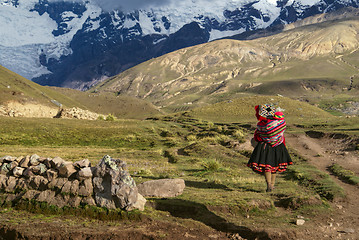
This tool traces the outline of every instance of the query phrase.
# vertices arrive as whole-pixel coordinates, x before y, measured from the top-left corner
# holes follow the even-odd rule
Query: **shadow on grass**
[[[233,191],[225,185],[222,184],[218,184],[213,182],[208,182],[192,181],[188,181],[188,179],[185,183],[186,187],[190,187],[202,189],[220,189],[228,191]]]
[[[190,201],[186,200],[176,199],[153,199],[154,208],[157,210],[169,212],[172,216],[185,219],[192,219],[201,222],[210,227],[218,231],[229,233],[238,233],[242,237],[246,239],[258,239],[263,240],[270,239],[266,232],[256,232],[246,227],[242,226],[238,226],[215,214],[209,210],[205,205]]]

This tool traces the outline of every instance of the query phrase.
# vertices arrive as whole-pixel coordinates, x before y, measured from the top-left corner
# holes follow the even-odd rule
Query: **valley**
[[[202,44],[175,50],[165,44],[182,38],[178,33],[160,41],[160,35],[151,35],[144,46],[140,39],[137,43],[146,49],[152,40],[159,41],[158,52],[165,53],[161,47],[166,46],[169,53],[156,55],[149,60],[132,67],[137,60],[129,61],[126,66],[108,57],[99,70],[100,57],[90,60],[92,68],[87,71],[85,65],[78,66],[71,55],[66,61],[75,64],[56,79],[72,86],[86,85],[86,91],[58,87],[42,86],[0,66],[0,175],[11,176],[9,156],[19,159],[36,154],[44,158],[60,157],[71,163],[86,159],[94,166],[106,155],[125,161],[130,173],[137,185],[150,180],[183,178],[186,186],[182,194],[175,197],[147,197],[144,211],[134,210],[128,212],[85,204],[75,207],[59,207],[42,201],[21,199],[28,190],[19,188],[8,190],[9,180],[0,183],[0,239],[220,239],[237,240],[246,239],[301,240],[334,239],[356,240],[359,232],[358,208],[359,174],[359,16],[356,7],[335,12],[316,15],[273,30],[262,30],[208,42],[198,36],[207,30],[193,23],[184,27],[196,30],[193,35]],[[254,106],[270,102],[284,113],[287,124],[286,143],[294,164],[277,177],[276,189],[266,193],[266,184],[262,176],[253,172],[246,166],[253,149],[251,142],[256,125]],[[68,12],[63,16],[76,22],[79,16],[90,14],[79,2],[74,9],[70,3],[54,3],[46,6],[38,5],[37,12],[46,12],[55,6],[78,12],[77,18]],[[102,23],[106,18],[97,19],[100,10],[96,7],[88,21]],[[102,81],[82,82],[79,76],[93,80],[93,70]],[[122,73],[105,78],[103,74],[113,68]],[[278,8],[289,10],[288,2],[278,2]],[[238,12],[227,11],[227,20],[237,17]],[[0,6],[8,6],[17,2],[0,0]],[[137,21],[136,14],[123,16],[122,20],[132,18]],[[117,15],[112,24],[120,25],[121,16]],[[285,20],[283,13],[273,22]],[[74,197],[59,189],[63,197]],[[253,4],[242,8],[254,10]],[[152,25],[160,21],[153,16]],[[56,31],[67,33],[65,27]],[[93,54],[82,48],[83,54]],[[215,25],[201,22],[202,26]],[[132,30],[140,31],[137,24]],[[303,10],[303,17],[310,10]],[[55,71],[64,71],[62,66]]]
[[[30,239],[43,238],[62,239],[66,237],[75,238],[112,239],[171,239],[175,237],[186,239],[313,239],[324,237],[338,239],[355,239],[358,228],[357,220],[356,195],[359,187],[343,182],[327,168],[334,163],[358,175],[358,129],[359,123],[357,118],[343,119],[328,115],[324,121],[317,117],[305,123],[298,117],[288,119],[287,144],[295,164],[278,177],[277,187],[273,193],[266,193],[263,177],[252,172],[246,165],[252,149],[250,142],[255,122],[253,117],[248,120],[235,123],[225,123],[208,121],[203,117],[197,119],[184,113],[145,120],[134,120],[96,121],[72,119],[16,118],[0,117],[2,128],[0,132],[1,140],[0,155],[23,156],[35,154],[46,157],[60,156],[68,161],[76,161],[87,158],[93,165],[105,154],[117,157],[127,162],[130,173],[138,184],[149,179],[174,178],[181,178],[185,180],[186,186],[184,193],[176,198],[149,198],[144,212],[136,212],[141,216],[140,220],[113,219],[106,221],[106,213],[100,218],[95,217],[89,211],[88,216],[64,215],[40,205],[9,205],[1,198],[0,223],[2,235],[14,239],[26,238]],[[306,222],[302,226],[296,225],[297,216],[302,216]],[[296,114],[290,107],[286,106],[289,112]],[[304,115],[311,114],[308,110]],[[36,225],[35,229],[29,226]]]

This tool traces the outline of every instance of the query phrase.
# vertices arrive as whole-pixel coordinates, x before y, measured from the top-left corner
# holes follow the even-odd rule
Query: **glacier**
[[[358,6],[357,1],[351,0],[330,1],[325,0],[203,0],[163,1],[161,6],[147,4],[141,9],[126,12],[119,9],[104,9],[105,3],[98,0],[71,0],[66,1],[54,0],[0,0],[0,64],[9,69],[29,79],[35,79],[44,75],[51,75],[65,58],[78,52],[75,47],[83,46],[90,42],[93,48],[85,51],[93,51],[92,58],[96,51],[103,52],[133,40],[146,42],[146,35],[151,37],[150,43],[145,49],[156,45],[167,50],[159,50],[158,52],[163,54],[173,49],[165,46],[171,37],[177,35],[187,24],[196,23],[206,34],[201,41],[210,41],[239,34],[246,31],[266,28],[275,24],[289,23],[306,16],[309,12],[318,13],[314,7],[321,4],[324,13],[335,4]],[[101,78],[118,73],[118,65],[115,71],[109,71],[105,74],[101,73],[95,78]],[[151,56],[141,58],[138,62],[158,56],[153,52]],[[75,60],[68,60],[69,64],[82,64]],[[287,16],[290,9],[297,16]],[[135,59],[133,62],[126,67],[136,64]],[[103,63],[99,63],[99,68],[103,68]],[[95,46],[102,46],[98,51]],[[85,81],[93,81],[94,77]],[[80,78],[75,82],[81,82]]]

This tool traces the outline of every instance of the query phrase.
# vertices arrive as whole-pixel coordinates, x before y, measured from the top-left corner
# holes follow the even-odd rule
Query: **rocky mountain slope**
[[[93,90],[97,91],[114,92],[120,94],[135,96],[142,99],[147,99],[159,106],[165,107],[201,105],[251,93],[260,94],[277,94],[300,98],[304,96],[313,95],[319,96],[324,90],[327,95],[344,93],[356,96],[359,76],[358,75],[359,19],[357,10],[347,19],[329,21],[305,26],[286,30],[278,34],[267,37],[244,41],[232,40],[221,40],[179,50],[143,63],[124,72],[95,87]]]
[[[98,118],[98,113],[106,115],[111,114],[123,118],[144,118],[147,116],[160,113],[157,109],[149,103],[142,100],[129,97],[117,97],[112,94],[90,94],[71,89],[51,88],[39,85],[1,66],[0,67],[0,116],[21,117],[40,117],[51,118],[56,116],[60,117],[84,119],[89,119],[93,120]]]
[[[258,29],[291,23],[315,14],[331,12],[349,6],[358,7],[358,0],[318,0],[314,1],[300,0],[283,0],[279,1],[269,0],[201,1],[203,0],[191,1],[187,0],[177,3],[165,0],[163,5],[154,7],[148,6],[138,10],[125,11],[104,9],[98,5],[101,1],[6,0],[0,0],[0,21],[5,24],[0,25],[0,64],[25,77],[41,84],[56,86],[62,86],[80,89],[85,89],[95,83],[117,74],[139,63],[182,48],[204,43],[216,39]]]

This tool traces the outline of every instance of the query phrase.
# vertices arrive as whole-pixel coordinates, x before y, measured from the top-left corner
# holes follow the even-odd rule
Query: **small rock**
[[[72,185],[72,181],[66,181],[61,190],[61,193],[70,193],[71,185]]]
[[[18,162],[14,161],[10,163],[9,162],[10,166],[9,167],[10,171],[11,171],[16,167],[18,166]]]
[[[50,198],[51,199],[55,197],[55,192],[50,190],[46,190],[41,192],[40,193],[36,198],[37,201],[44,202],[48,202]]]
[[[28,188],[26,183],[24,179],[23,178],[19,178],[21,179],[18,179],[17,186],[18,189],[23,190],[27,190]]]
[[[29,178],[29,185],[32,189],[37,190],[44,190],[44,187],[45,189],[48,182],[44,177],[38,176],[34,176]],[[45,179],[46,181],[46,182],[44,181]]]
[[[25,178],[30,178],[35,175],[32,170],[33,168],[33,166],[29,166],[31,167],[26,168],[23,173],[23,176],[27,177]]]
[[[297,219],[304,219],[304,217],[300,215],[299,216],[298,214]]]
[[[26,157],[22,159],[19,163],[19,166],[25,168],[27,168],[29,166],[30,160],[30,156],[26,156]]]
[[[8,163],[14,161],[16,158],[9,156],[5,156],[1,158],[3,162],[7,162]]]
[[[77,171],[74,166],[72,162],[63,162],[58,169],[59,171],[59,175],[62,177],[68,178]]]
[[[40,193],[40,191],[34,190],[29,190],[21,197],[24,199],[33,200],[31,199],[36,199],[37,197]]]
[[[79,180],[83,180],[85,179],[92,178],[93,174],[92,175],[92,171],[90,167],[87,167],[83,168],[79,171],[77,176]]]
[[[62,208],[67,205],[68,199],[69,201],[69,196],[60,194],[57,194],[54,198],[50,199],[49,199],[48,203],[51,205],[54,205],[60,208]]]
[[[52,180],[57,178],[58,174],[56,171],[49,169],[51,170],[47,170],[46,173],[47,179],[51,182]]]
[[[84,197],[91,196],[93,193],[93,188],[92,179],[87,179],[85,180],[80,184],[78,194],[81,196],[86,196]]]
[[[6,188],[7,184],[7,179],[8,179],[5,175],[1,174],[0,175],[0,189],[2,189]]]
[[[37,155],[35,154],[31,156],[30,159],[30,165],[32,166],[36,166],[40,164],[40,160],[39,162],[40,157]]]
[[[305,221],[304,219],[297,219],[296,221],[296,225],[300,226],[303,225],[304,225]]]
[[[337,203],[336,207],[341,210],[342,208],[343,210],[343,206],[338,204]]]
[[[145,205],[147,200],[140,194],[138,192],[137,200],[135,204],[131,207],[126,210],[130,211],[134,209],[137,209],[141,211],[144,211]]]
[[[50,162],[52,159],[51,158],[48,158],[44,159],[42,163],[46,166],[46,168],[50,169],[51,167],[52,169],[52,166]]]
[[[91,164],[89,160],[87,159],[83,159],[83,160],[75,162],[74,165],[76,167],[80,169],[80,168],[84,168],[91,167]]]
[[[10,176],[7,181],[7,187],[5,189],[6,192],[13,192],[15,190],[17,183],[17,179],[14,177]]]
[[[68,204],[72,207],[78,207],[80,204],[82,199],[78,196],[73,196],[68,200]]]
[[[53,158],[53,159],[49,161],[51,166],[51,168],[55,168],[56,169],[60,167],[62,163],[66,162],[61,158],[59,157],[57,157]]]
[[[355,233],[355,230],[351,228],[345,228],[347,229],[343,229],[343,230],[339,232],[345,233],[352,234],[350,233]]]
[[[77,195],[79,190],[79,182],[78,180],[74,180],[74,182],[73,180],[70,188],[70,193],[75,194],[73,195]]]
[[[14,161],[18,163],[20,163],[20,161],[25,157],[21,156],[19,157],[17,157]]]
[[[11,163],[3,163],[3,164],[0,169],[0,174],[1,174],[5,175],[9,173],[11,168]]]
[[[81,200],[81,204],[89,205],[91,206],[95,206],[96,204],[95,200],[91,197],[85,197]]]
[[[48,189],[55,189],[55,187],[57,183],[58,179],[56,178],[51,179],[53,180],[49,180],[48,187]]]
[[[33,167],[33,170],[32,170],[34,174],[38,175],[42,175],[45,174],[46,170],[47,172],[47,168],[45,164],[41,163],[37,164],[39,165]]]
[[[16,177],[18,177],[22,176],[25,169],[20,167],[15,167],[12,172],[14,173],[12,174]]]
[[[63,186],[68,180],[64,178],[57,178],[56,180],[55,178],[54,188],[56,188],[60,190],[61,190]]]

